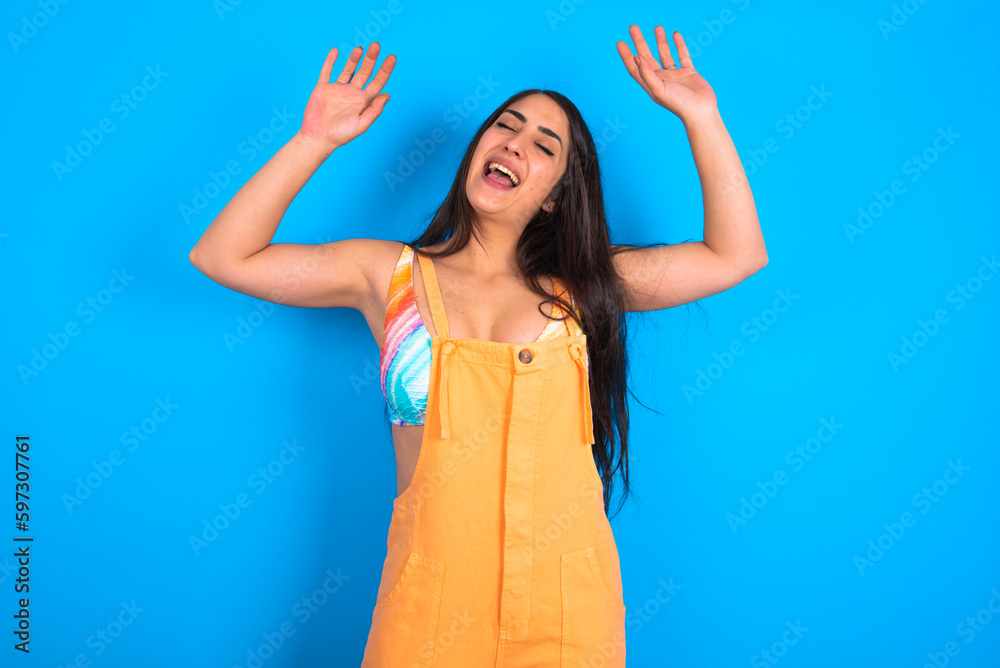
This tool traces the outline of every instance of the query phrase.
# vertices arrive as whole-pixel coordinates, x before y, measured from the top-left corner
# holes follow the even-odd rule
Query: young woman
[[[684,121],[704,192],[704,241],[652,247],[610,245],[595,144],[576,106],[556,91],[529,90],[514,94],[486,119],[469,146],[448,195],[423,235],[411,242],[353,239],[318,245],[270,243],[289,203],[329,154],[367,130],[390,98],[381,92],[396,61],[390,54],[367,86],[380,46],[374,42],[355,73],[363,51],[356,47],[336,81],[329,81],[338,50],[330,50],[305,111],[301,129],[229,202],[189,254],[193,264],[217,283],[262,299],[302,307],[352,307],[363,313],[381,350],[381,382],[392,424],[398,487],[363,666],[430,666],[625,665],[624,607],[618,554],[607,516],[613,477],[619,470],[628,495],[625,312],[671,308],[726,290],[763,268],[767,258],[750,188],[710,86],[695,70],[681,35],[674,32],[681,67],[675,66],[663,27],[656,27],[659,64],[636,26],[629,28],[639,56],[622,41],[616,45],[628,72],[653,100]]]

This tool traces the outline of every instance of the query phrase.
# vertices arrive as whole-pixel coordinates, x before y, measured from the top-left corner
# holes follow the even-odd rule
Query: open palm
[[[653,56],[638,26],[632,24],[630,31],[640,62],[636,63],[636,58],[624,41],[617,42],[617,49],[629,73],[657,103],[666,108],[684,120],[704,111],[716,108],[716,97],[710,85],[695,69],[688,50],[680,33],[675,31],[674,36],[681,66],[677,68],[672,57],[664,28],[658,25],[654,31],[660,58],[660,62]]]
[[[364,87],[371,73],[378,56],[379,44],[373,41],[359,69],[354,73],[363,49],[355,47],[342,71],[335,81],[329,81],[337,54],[337,48],[331,49],[324,63],[318,82],[307,103],[300,133],[320,142],[332,150],[347,143],[368,129],[376,117],[380,115],[388,99],[388,94],[380,94],[395,64],[395,56],[390,54],[368,86]]]

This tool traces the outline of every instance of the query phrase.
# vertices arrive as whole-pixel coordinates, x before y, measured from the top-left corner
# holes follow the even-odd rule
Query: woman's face
[[[570,140],[568,119],[560,106],[545,94],[532,94],[514,102],[504,109],[492,126],[485,130],[473,155],[466,184],[469,201],[484,222],[499,222],[524,224],[535,215],[565,171]],[[509,180],[488,175],[489,164],[501,161],[515,173],[518,183],[512,187]]]

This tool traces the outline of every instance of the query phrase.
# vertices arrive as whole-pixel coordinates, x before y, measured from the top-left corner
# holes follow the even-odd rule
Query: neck
[[[516,260],[516,246],[524,228],[502,227],[494,224],[486,223],[480,233],[480,241],[471,235],[468,244],[453,256],[464,272],[481,278],[495,278],[500,277],[517,278],[520,274]]]

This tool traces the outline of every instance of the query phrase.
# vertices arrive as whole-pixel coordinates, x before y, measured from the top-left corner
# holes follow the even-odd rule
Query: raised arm
[[[629,73],[657,103],[674,113],[684,122],[701,182],[705,215],[703,240],[657,247],[626,249],[615,254],[615,265],[629,288],[628,311],[658,310],[694,301],[723,291],[741,282],[765,266],[768,259],[752,193],[738,154],[718,111],[715,95],[708,83],[696,72],[680,32],[674,32],[681,68],[675,66],[664,29],[658,25],[655,31],[662,68],[656,62],[637,25],[629,28],[639,56],[633,56],[625,43],[619,40],[617,48]]]
[[[329,81],[338,50],[332,48],[324,62],[318,82],[307,103],[301,128],[238,192],[214,220],[190,252],[190,262],[207,276],[226,287],[258,298],[287,305],[309,307],[349,306],[360,310],[371,290],[371,274],[382,247],[389,242],[373,239],[351,239],[321,244],[270,243],[289,204],[321,164],[338,148],[367,130],[383,109],[389,96],[380,92],[391,72],[396,58],[390,54],[368,86],[364,88],[377,60],[379,45],[374,41],[355,75],[355,71],[364,49],[356,46],[336,81]]]

